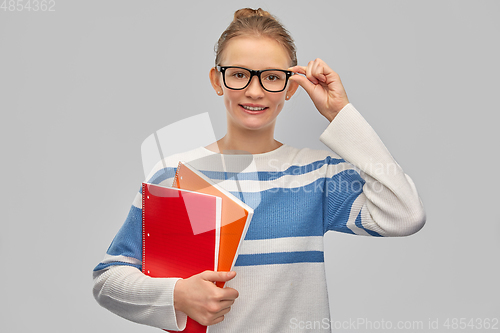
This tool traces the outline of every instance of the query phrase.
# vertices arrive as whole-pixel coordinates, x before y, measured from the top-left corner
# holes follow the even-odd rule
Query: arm
[[[327,196],[326,230],[351,231],[359,235],[402,236],[414,233],[421,229],[425,222],[425,212],[412,180],[403,171],[393,158],[372,128],[350,103],[339,76],[319,58],[305,66],[296,66],[288,69],[302,75],[295,75],[290,78],[293,84],[299,84],[305,89],[319,112],[329,120],[330,124],[319,139],[344,159],[359,169],[363,183],[362,190],[341,194],[342,200],[334,200],[334,195]],[[339,212],[348,212],[347,216],[339,216]],[[330,191],[328,181],[326,191]],[[335,181],[339,181],[338,176]]]
[[[142,206],[141,193],[137,193],[126,220],[108,249],[105,258],[95,267],[93,275],[94,281],[93,294],[99,304],[110,311],[124,318],[134,322],[168,330],[183,330],[186,326],[188,315],[193,319],[204,325],[213,325],[223,320],[225,315],[238,296],[238,292],[232,288],[219,288],[212,282],[219,281],[225,282],[234,278],[235,273],[205,271],[185,279],[175,278],[152,278],[142,273]]]
[[[405,174],[372,128],[353,106],[349,102],[337,115],[321,136],[320,140],[344,159],[358,168],[364,184],[361,191],[348,197],[345,203],[349,211],[348,220],[341,222],[356,234],[365,235],[396,236],[405,236],[415,233],[423,227],[426,218],[424,209],[414,184],[410,177]],[[329,221],[328,230],[336,230],[336,221]],[[337,205],[330,200],[328,204],[330,210],[338,209]]]
[[[126,220],[108,249],[105,257],[94,270],[93,275],[94,282],[93,293],[96,300],[101,306],[118,315],[134,322],[164,329],[181,330],[185,327],[187,318],[185,314],[180,311],[176,311],[174,307],[174,288],[179,278],[152,278],[141,273],[142,259],[142,223],[141,196],[138,192]]]
[[[184,313],[175,310],[174,305],[173,293],[176,282],[180,279],[174,278],[152,278],[145,275],[137,268],[125,265],[114,265],[112,267],[94,272],[94,281],[93,294],[98,303],[110,311],[124,318],[134,322],[164,329],[177,330],[181,330],[185,328],[187,316]]]

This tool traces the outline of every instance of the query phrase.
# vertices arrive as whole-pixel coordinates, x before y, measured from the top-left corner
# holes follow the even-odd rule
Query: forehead
[[[285,69],[289,67],[290,59],[286,50],[286,49],[275,40],[268,37],[246,36],[241,36],[230,39],[224,50],[221,64],[227,66],[237,66],[246,67],[252,69],[279,68]]]

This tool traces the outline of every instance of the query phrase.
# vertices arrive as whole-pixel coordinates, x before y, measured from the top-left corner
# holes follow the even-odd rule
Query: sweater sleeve
[[[359,191],[352,191],[341,203],[333,202],[336,197],[327,195],[327,207],[327,230],[335,230],[335,210],[339,207],[347,208],[348,214],[343,229],[348,228],[352,233],[362,235],[387,236],[405,236],[413,234],[422,228],[425,223],[426,218],[424,209],[414,184],[410,177],[406,175],[387,149],[373,129],[350,102],[341,110],[320,137],[320,140],[341,157],[358,169],[362,184]]]
[[[141,193],[138,193],[133,203],[126,220],[109,247],[103,260],[94,268],[93,277],[94,281],[93,292],[95,298],[100,305],[112,312],[124,318],[134,322],[164,329],[176,331],[182,330],[186,327],[187,315],[174,309],[174,287],[179,278],[152,278],[142,273],[142,224]]]

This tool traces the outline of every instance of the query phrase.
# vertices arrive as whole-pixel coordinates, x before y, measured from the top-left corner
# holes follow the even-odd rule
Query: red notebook
[[[221,217],[221,198],[191,191],[151,184],[142,183],[142,196],[143,240],[142,270],[145,275],[157,278],[166,277],[173,277],[186,278],[207,270],[217,271]],[[183,332],[206,332],[207,328],[188,317],[187,326]]]

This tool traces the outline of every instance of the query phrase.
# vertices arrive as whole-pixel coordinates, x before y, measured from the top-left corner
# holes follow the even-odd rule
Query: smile
[[[239,105],[241,106],[245,109],[251,111],[261,111],[267,108],[268,107],[252,107],[243,105]]]

